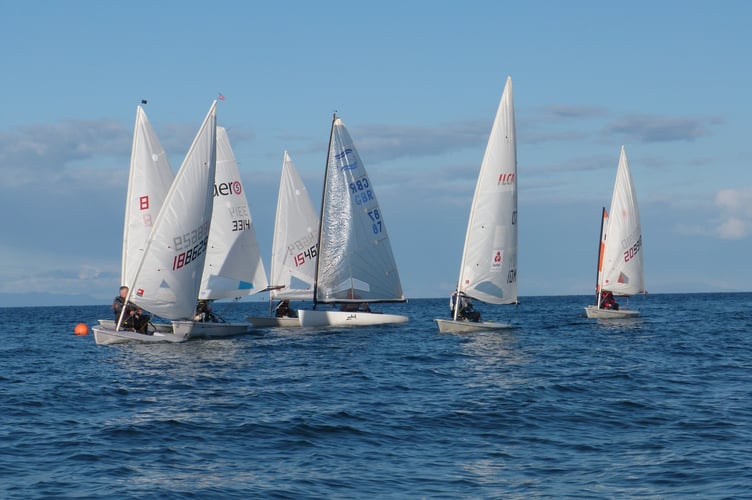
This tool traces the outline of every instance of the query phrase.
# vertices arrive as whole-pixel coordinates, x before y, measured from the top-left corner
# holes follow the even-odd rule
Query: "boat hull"
[[[439,319],[433,319],[437,324],[440,333],[467,333],[479,331],[488,331],[506,329],[511,328],[511,323],[504,323],[481,321],[483,322],[474,322],[463,320]]]
[[[107,345],[127,343],[177,343],[186,342],[187,338],[176,335],[171,332],[156,331],[152,330],[150,335],[138,333],[134,331],[118,330],[102,325],[97,325],[92,328],[96,345]]]
[[[611,309],[600,309],[594,305],[590,305],[584,308],[588,318],[607,319],[620,319],[637,317],[640,313],[636,310],[622,309],[615,310]]]
[[[172,333],[173,329],[171,323],[151,323],[150,321],[150,326],[156,331],[164,333]],[[100,319],[98,321],[100,325],[110,329],[114,330],[116,326],[116,322],[114,320],[110,320]]]
[[[236,336],[248,333],[250,325],[246,323],[222,323],[208,322],[182,321],[172,321],[172,329],[175,336],[184,337],[188,339],[207,338],[220,338]]]
[[[254,317],[248,316],[246,318],[252,326],[256,328],[275,327],[299,327],[301,326],[299,318],[281,317],[282,318],[272,317]]]
[[[356,312],[330,311],[308,310],[298,310],[298,315],[301,327],[349,326],[358,326],[403,323],[410,319],[406,316],[378,313]]]

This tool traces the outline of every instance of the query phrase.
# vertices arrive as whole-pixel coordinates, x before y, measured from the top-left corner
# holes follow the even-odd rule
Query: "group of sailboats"
[[[377,200],[374,188],[354,143],[341,118],[334,115],[332,123],[325,172],[320,217],[316,216],[306,189],[289,156],[285,152],[279,193],[272,253],[272,268],[271,300],[300,300],[312,302],[312,309],[298,309],[295,317],[247,317],[254,327],[275,326],[293,326],[312,327],[374,325],[407,322],[408,316],[372,312],[368,303],[405,301],[383,214]]]
[[[213,301],[217,299],[236,297],[266,289],[267,283],[244,190],[226,132],[216,125],[216,100],[206,116],[177,174],[173,176],[166,155],[141,106],[137,108],[125,217],[121,282],[130,289],[126,300],[171,323],[151,323],[146,334],[122,328],[123,318],[101,321],[92,328],[97,344],[132,342],[179,342],[198,337],[221,337],[246,333],[248,323],[227,323],[215,314],[211,316],[216,321],[196,321],[197,300]]]
[[[517,178],[515,124],[511,77],[508,77],[496,115],[481,166],[471,207],[457,287],[451,303],[452,319],[435,319],[440,332],[464,333],[473,331],[502,329],[511,326],[511,322],[489,322],[469,319],[460,315],[463,302],[473,299],[492,304],[517,304]],[[604,207],[600,238],[595,305],[585,307],[588,318],[628,318],[640,315],[638,310],[620,308],[611,297],[645,293],[641,228],[636,196],[625,152],[622,147],[609,217]],[[610,298],[607,304],[603,298]]]
[[[272,253],[272,286],[267,281],[245,192],[225,128],[216,126],[216,100],[212,105],[178,173],[173,176],[167,157],[141,106],[137,108],[125,217],[121,282],[129,288],[126,300],[170,323],[151,322],[147,332],[137,332],[122,327],[124,317],[101,321],[92,328],[97,344],[132,342],[179,342],[198,337],[221,337],[244,333],[252,326],[323,326],[397,323],[407,321],[408,317],[364,311],[364,306],[372,302],[405,301],[381,210],[375,196],[375,192],[356,149],[342,121],[335,116],[332,126],[320,217],[331,226],[320,225],[306,189],[287,152],[284,156]],[[196,305],[270,290],[270,300],[294,299],[312,301],[313,310],[299,310],[296,317],[248,317],[249,323],[228,323],[224,321],[198,321]],[[342,311],[317,310],[317,304],[339,305]],[[344,211],[348,213],[347,224],[331,224]]]
[[[334,115],[331,126],[320,211],[317,217],[307,190],[288,153],[284,152],[272,246],[271,281],[267,280],[246,195],[226,130],[216,124],[216,100],[207,114],[177,174],[173,175],[166,155],[141,106],[137,108],[125,214],[121,282],[129,287],[128,300],[170,323],[151,323],[147,334],[121,329],[122,318],[101,321],[93,329],[97,344],[128,342],[179,342],[198,337],[220,337],[245,333],[249,327],[293,327],[350,326],[408,322],[408,316],[371,312],[369,303],[406,302],[383,215],[370,179],[356,147],[341,118]],[[511,321],[485,321],[461,315],[461,305],[470,299],[492,304],[517,304],[517,156],[512,81],[508,76],[485,150],[472,200],[451,318],[434,319],[440,332],[460,333],[509,328]],[[610,211],[602,210],[595,305],[585,307],[588,318],[630,318],[640,312],[604,304],[605,294],[628,295],[644,292],[642,240],[636,197],[623,146]],[[260,292],[270,291],[270,316],[249,316],[246,323],[228,323],[214,315],[212,322],[195,318],[197,301],[211,302]],[[291,300],[311,302],[312,307],[280,318],[274,314],[273,302]]]

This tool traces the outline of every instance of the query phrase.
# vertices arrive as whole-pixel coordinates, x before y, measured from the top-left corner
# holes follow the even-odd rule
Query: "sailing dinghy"
[[[265,269],[262,261],[246,194],[226,130],[222,127],[217,127],[216,175],[213,191],[213,209],[207,251],[198,299],[210,303],[215,300],[235,299],[265,290],[268,285]],[[232,336],[247,333],[250,325],[245,322],[232,323],[224,321],[215,311],[210,317],[218,321],[199,321],[193,320],[173,321],[174,334],[193,337],[215,338]]]
[[[121,268],[121,284],[130,287],[129,279],[133,276],[154,223],[174,177],[167,155],[151,125],[142,106],[137,106],[126,199]],[[172,332],[172,326],[168,323],[162,324],[152,322],[152,326],[163,332]],[[99,319],[99,324],[114,328],[116,323],[114,319]]]
[[[406,316],[369,312],[365,310],[368,303],[405,301],[383,214],[376,198],[374,188],[355,146],[342,120],[334,115],[331,128],[321,205],[319,232],[319,250],[313,292],[313,310],[298,310],[300,324],[304,327],[372,325],[407,322]],[[317,310],[318,304],[342,305],[341,310]]]
[[[318,250],[318,218],[307,190],[289,154],[285,151],[283,161],[273,238],[270,274],[271,289],[270,296],[270,313],[274,314],[271,304],[282,299],[312,301]],[[250,317],[246,319],[255,327],[300,327],[299,317]]]
[[[471,207],[456,293],[491,304],[517,304],[517,248],[518,240],[517,217],[517,170],[515,124],[511,76],[508,76],[491,131],[481,166]],[[452,319],[434,319],[441,333],[463,333],[481,330],[496,330],[510,327],[510,322],[469,321],[458,317],[459,307],[455,307]]]
[[[183,320],[193,316],[200,287],[208,240],[213,206],[213,189],[216,166],[216,100],[212,105],[166,196],[134,272],[126,302],[130,301],[147,311],[169,320]],[[114,327],[99,325],[92,328],[97,345],[130,342],[184,342],[189,337],[173,333],[156,331],[151,335],[122,331],[119,321]]]
[[[615,296],[628,296],[640,293],[647,293],[645,287],[640,216],[632,178],[624,147],[622,146],[612,198],[610,212],[602,208],[601,229],[599,246],[595,305],[586,306],[585,311],[588,318],[610,319],[615,318],[628,318],[638,316],[639,310],[604,308],[602,292],[610,292]]]

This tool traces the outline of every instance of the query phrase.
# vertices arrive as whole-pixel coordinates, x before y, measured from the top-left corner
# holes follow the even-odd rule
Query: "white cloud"
[[[740,239],[746,237],[749,233],[749,223],[737,218],[733,218],[723,221],[717,229],[717,234],[724,239]]]
[[[718,192],[715,197],[715,204],[720,211],[720,221],[716,229],[716,234],[723,239],[741,239],[749,236],[752,232],[752,188],[743,188],[739,189],[725,189]]]
[[[625,136],[636,142],[655,142],[692,141],[708,134],[706,123],[718,123],[718,120],[686,117],[674,117],[642,115],[624,116],[605,127],[608,134],[614,133]]]

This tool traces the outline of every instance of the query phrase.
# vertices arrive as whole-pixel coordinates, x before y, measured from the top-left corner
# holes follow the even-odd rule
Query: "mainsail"
[[[517,167],[514,110],[511,77],[508,77],[492,128],[483,159],[472,203],[468,224],[458,284],[458,290],[475,299],[494,304],[508,304],[517,302]]]
[[[645,284],[643,266],[642,237],[639,211],[631,174],[624,147],[622,146],[609,214],[604,216],[604,226],[602,238],[603,252],[598,284],[600,289],[610,291],[615,295],[631,295],[645,292]]]
[[[383,214],[379,206],[373,186],[356,148],[342,120],[334,116],[332,126],[322,201],[318,263],[315,292],[315,302],[368,302],[405,301]]]
[[[187,154],[169,190],[155,222],[130,290],[130,300],[147,310],[166,319],[181,319],[193,316],[202,276],[211,222],[213,203],[213,188],[216,166],[216,100],[212,105]]]
[[[222,127],[217,127],[216,173],[213,190],[213,211],[199,298],[211,300],[235,298],[264,290],[268,284],[245,191],[226,130]]]
[[[143,108],[138,105],[134,130],[125,214],[122,253],[121,284],[129,287],[142,256],[148,238],[174,177],[166,154],[153,129]]]
[[[285,151],[283,160],[272,248],[270,281],[273,286],[282,288],[272,290],[271,294],[273,298],[282,298],[304,300],[312,300],[318,251],[318,218],[315,212],[307,190],[289,155]]]

